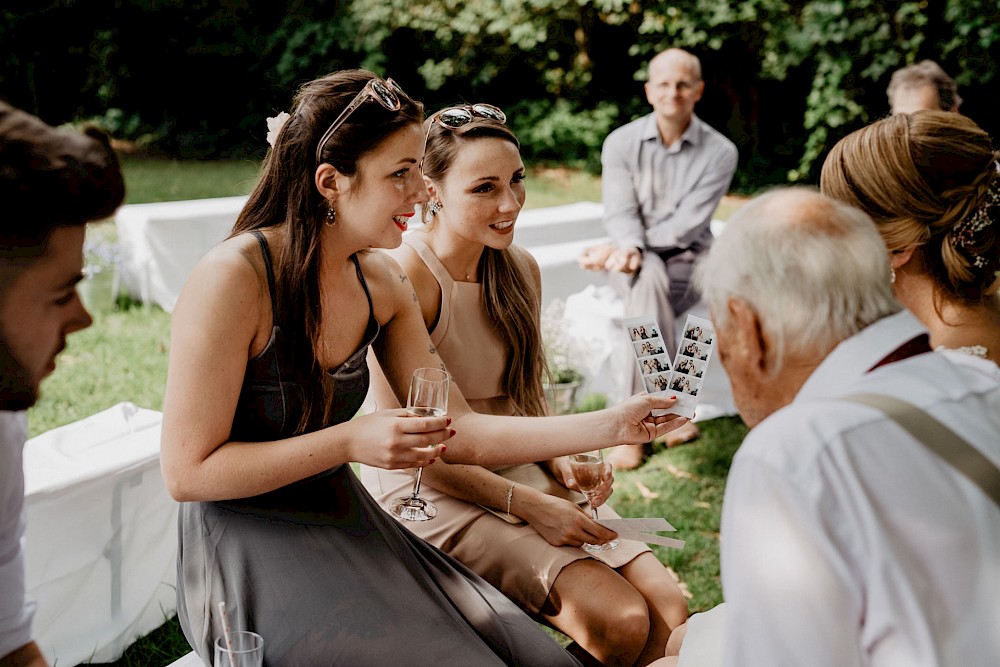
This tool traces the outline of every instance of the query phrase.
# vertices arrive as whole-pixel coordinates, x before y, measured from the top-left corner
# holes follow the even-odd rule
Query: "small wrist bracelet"
[[[506,496],[506,514],[508,521],[511,517],[510,511],[514,488],[516,483],[512,483],[508,489]]]

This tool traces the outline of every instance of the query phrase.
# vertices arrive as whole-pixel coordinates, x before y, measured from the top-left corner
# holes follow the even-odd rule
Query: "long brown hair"
[[[1000,268],[1000,219],[977,231],[973,243],[960,243],[956,237],[969,217],[984,205],[991,189],[1000,188],[997,164],[1000,153],[993,148],[989,135],[967,117],[952,112],[920,111],[912,114],[895,114],[852,133],[835,145],[822,167],[821,191],[865,211],[875,222],[889,251],[916,246],[915,256],[934,281],[938,296],[977,304],[995,293],[1000,285],[997,273]]]
[[[540,330],[541,308],[540,297],[535,286],[526,252],[512,246],[502,250],[485,247],[477,268],[481,277],[484,306],[487,316],[507,352],[507,367],[501,378],[501,389],[511,400],[517,415],[542,415],[547,412],[541,383],[548,374]],[[442,181],[453,164],[463,143],[486,137],[500,138],[509,141],[519,149],[518,139],[507,126],[496,121],[476,118],[471,123],[455,129],[446,129],[431,120],[426,121],[428,136],[423,162],[423,174],[433,181]],[[421,214],[430,229],[434,224],[425,207]]]
[[[319,285],[321,254],[320,235],[327,211],[326,202],[314,185],[317,143],[329,126],[375,75],[371,72],[359,69],[336,72],[304,84],[294,97],[291,113],[263,161],[261,175],[231,233],[231,237],[252,230],[271,227],[283,229],[285,241],[275,262],[276,304],[277,322],[289,342],[290,364],[304,372],[306,394],[296,433],[306,432],[326,424],[331,406],[331,387],[324,380],[326,374],[319,361],[322,303]],[[393,112],[374,102],[362,103],[324,145],[321,159],[348,175],[360,174],[359,162],[399,129],[423,121],[423,105],[397,91],[402,107]]]

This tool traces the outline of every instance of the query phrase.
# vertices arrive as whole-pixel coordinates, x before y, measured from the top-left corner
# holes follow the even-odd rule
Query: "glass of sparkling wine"
[[[441,368],[417,368],[412,377],[408,397],[407,412],[415,417],[442,416],[447,413],[449,386],[449,374]],[[412,492],[409,496],[397,498],[390,503],[388,509],[395,516],[408,521],[426,521],[435,517],[439,509],[431,502],[419,497],[423,467],[417,467]]]
[[[590,506],[593,519],[598,520],[597,510],[594,504],[594,497],[601,484],[608,463],[604,463],[602,449],[595,450],[571,455],[569,459],[573,474],[579,488],[586,496]],[[614,549],[619,545],[620,541],[618,538],[603,544],[583,544],[581,548],[590,553],[597,553]]]

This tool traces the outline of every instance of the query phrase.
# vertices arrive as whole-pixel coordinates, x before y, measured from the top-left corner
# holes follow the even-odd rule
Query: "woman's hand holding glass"
[[[570,455],[569,459],[576,487],[587,496],[593,519],[597,521],[598,492],[603,486],[609,484],[610,472],[610,465],[604,461],[602,450],[598,449],[592,451],[584,452]],[[598,553],[616,548],[619,543],[618,538],[601,543],[587,542],[582,545],[583,549],[591,553]]]
[[[450,376],[443,368],[416,368],[411,379],[406,411],[412,418],[441,417],[447,413],[450,384]],[[438,509],[433,503],[419,496],[423,467],[417,467],[412,491],[410,495],[397,498],[389,503],[387,510],[399,518],[409,521],[426,521],[432,519],[437,515]]]
[[[446,447],[444,443],[455,433],[449,426],[451,420],[445,416],[414,417],[404,409],[397,408],[374,412],[356,418],[348,423],[357,431],[346,440],[350,443],[349,460],[384,469],[420,468],[429,464],[440,456]]]
[[[606,503],[613,493],[614,476],[612,467],[602,461],[602,474],[598,485],[588,493],[575,478],[571,456],[559,457],[565,462],[557,465],[566,470],[562,473],[561,481],[564,485],[583,494],[588,497],[588,502],[596,508]],[[599,449],[592,452],[586,452],[583,454],[595,454]]]

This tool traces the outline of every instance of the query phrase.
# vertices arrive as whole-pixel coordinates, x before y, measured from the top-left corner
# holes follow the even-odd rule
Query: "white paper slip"
[[[686,545],[684,541],[637,530],[634,526],[639,525],[652,525],[657,526],[666,525],[668,528],[655,528],[659,530],[676,530],[663,519],[602,519],[597,522],[616,532],[620,539],[638,541],[650,544],[655,544],[680,549]],[[657,522],[649,524],[635,523],[646,521]]]
[[[677,530],[663,518],[655,517],[657,518],[631,518],[605,519],[599,520],[599,523],[613,530],[617,531],[621,529],[645,532],[672,532]]]

